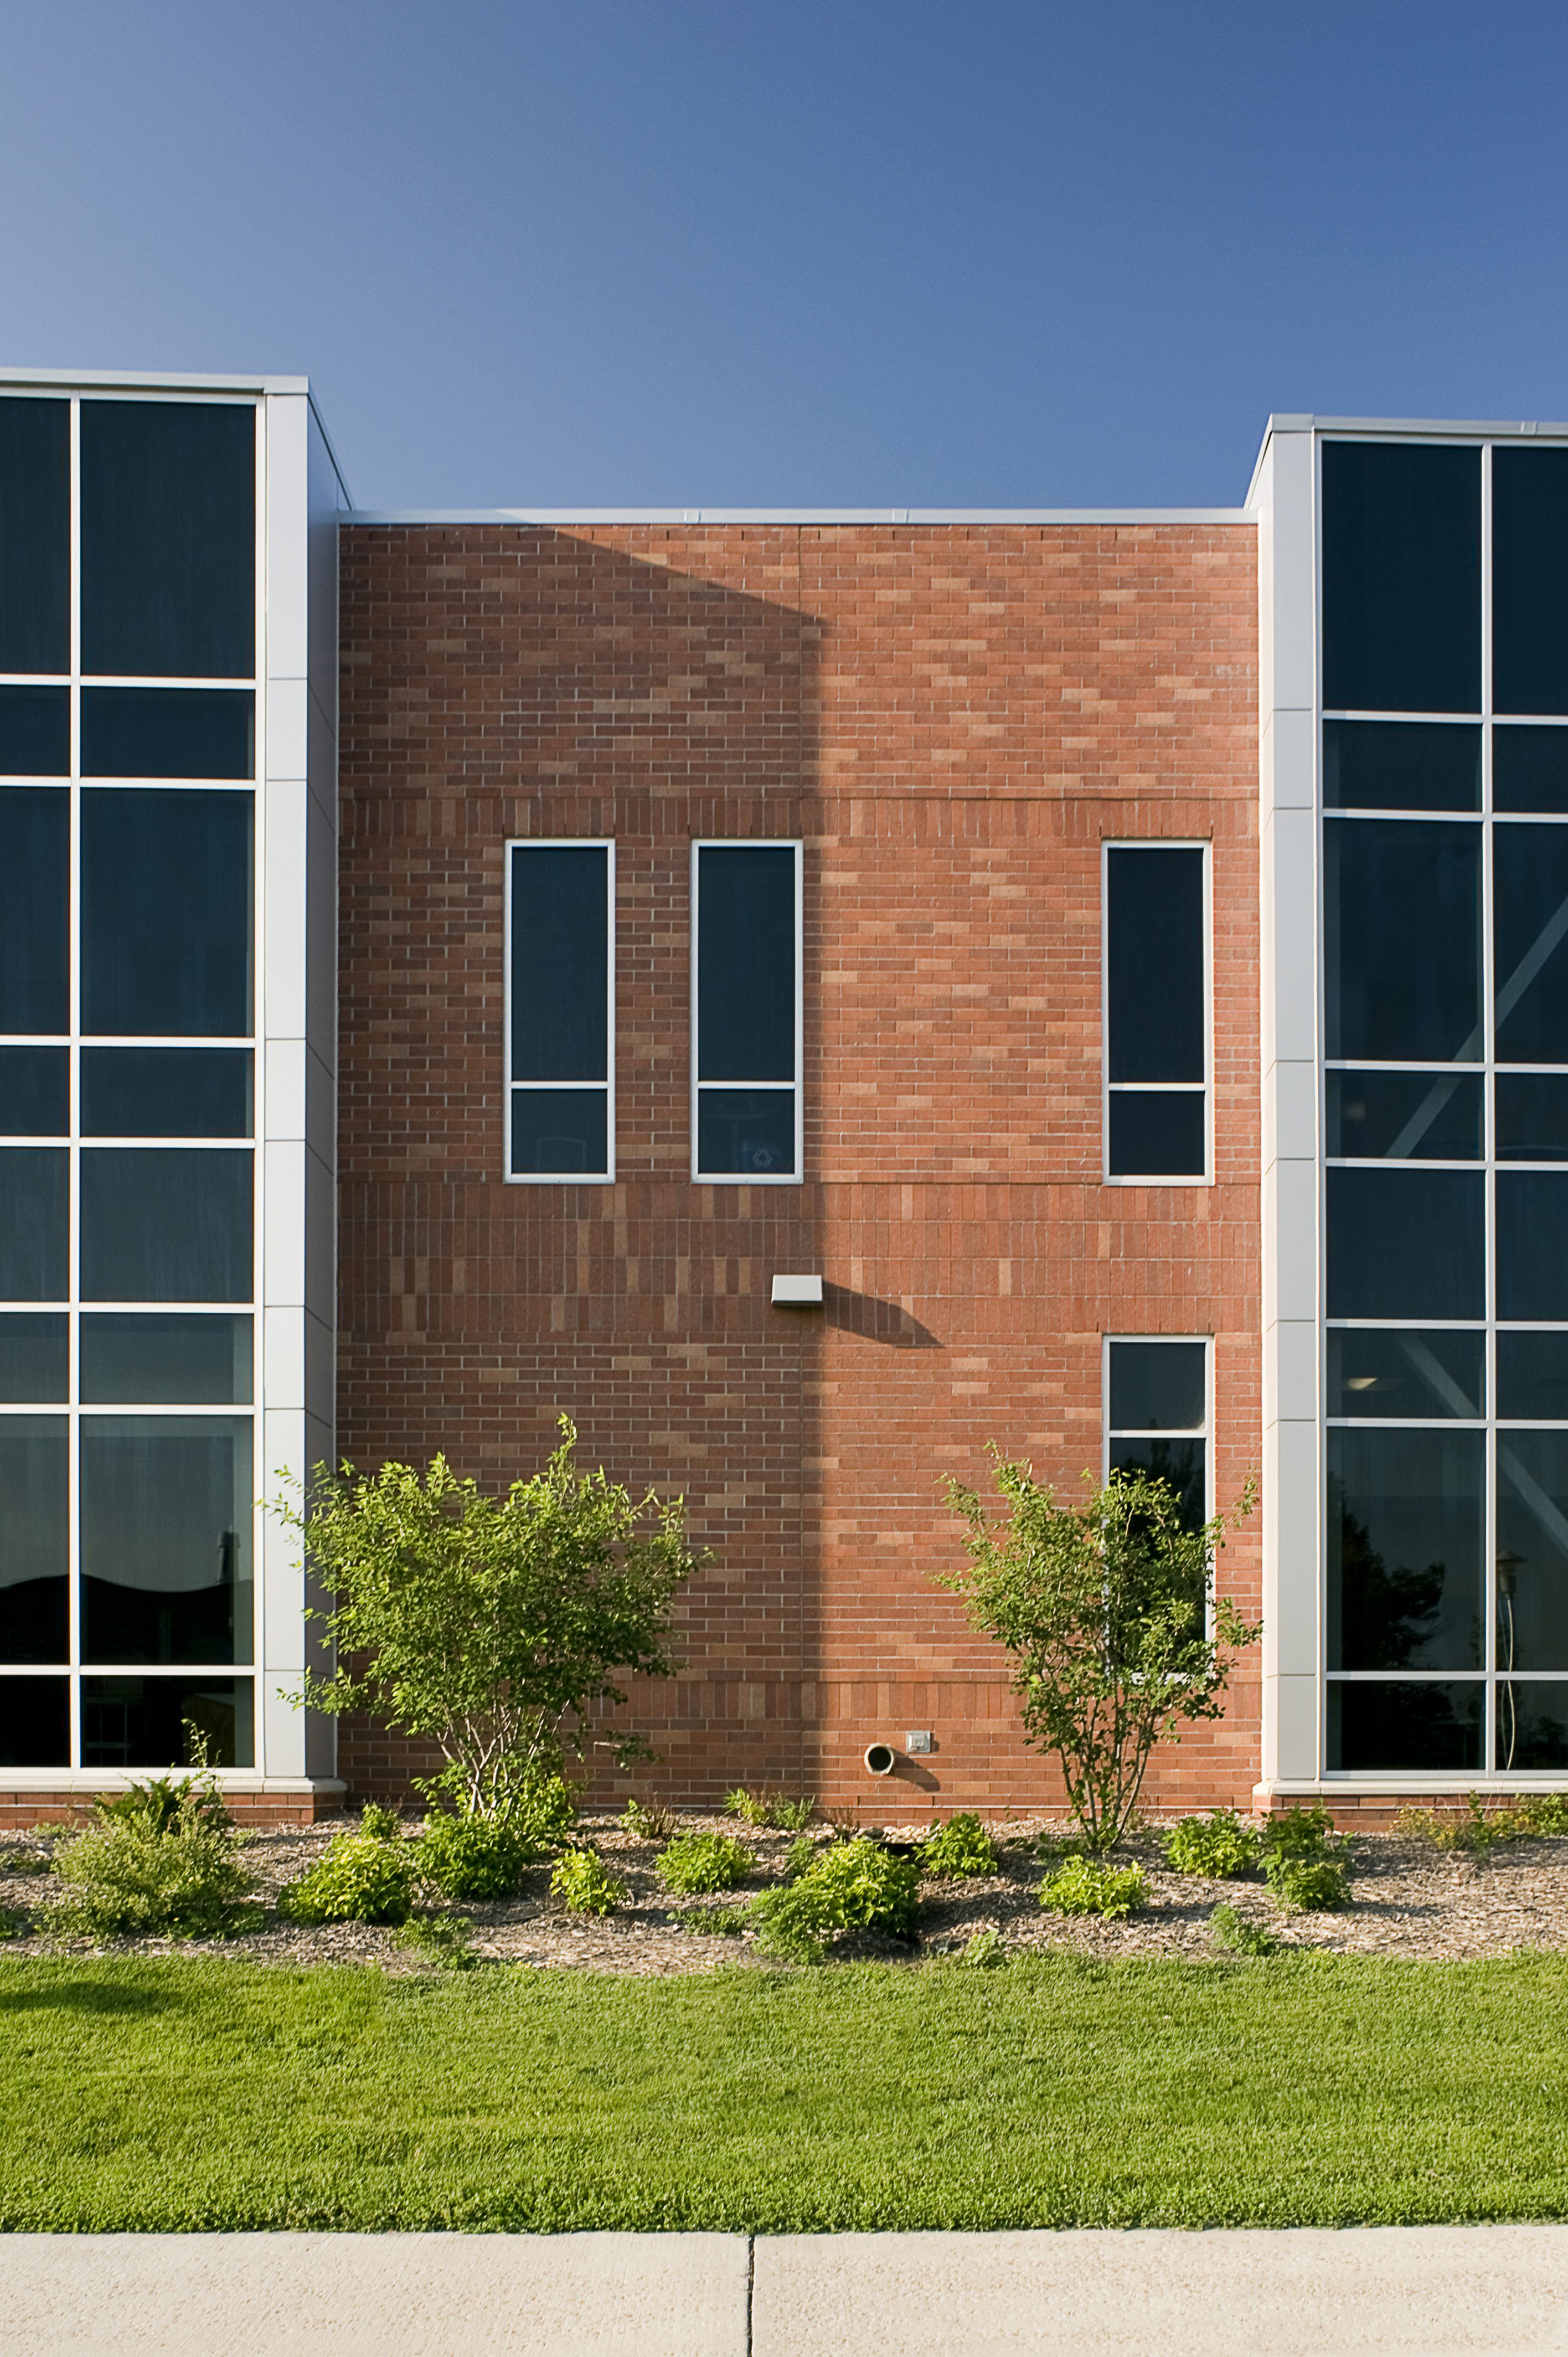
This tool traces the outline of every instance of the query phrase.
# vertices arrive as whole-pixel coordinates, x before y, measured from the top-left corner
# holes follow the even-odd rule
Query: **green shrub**
[[[921,1846],[920,1865],[923,1872],[941,1879],[993,1875],[999,1870],[999,1860],[994,1843],[976,1813],[963,1811],[929,1834]]]
[[[794,1881],[812,1865],[818,1854],[818,1844],[811,1837],[802,1834],[791,1842],[782,1863],[781,1875],[786,1883]]]
[[[745,1788],[735,1788],[726,1794],[724,1806],[726,1813],[758,1829],[766,1827],[768,1822],[768,1806],[765,1796]]]
[[[1528,1835],[1538,1837],[1568,1835],[1568,1796],[1554,1792],[1528,1797],[1517,1804],[1516,1813]]]
[[[993,1927],[985,1927],[975,1932],[961,1950],[950,1960],[957,1966],[976,1969],[992,1969],[1005,1965],[1007,1962],[1007,1953],[1000,1934]]]
[[[29,1928],[27,1919],[23,1913],[6,1907],[0,1907],[0,1941],[8,1940],[24,1936]]]
[[[906,1938],[912,1934],[919,1903],[918,1860],[900,1857],[864,1835],[819,1851],[793,1883],[765,1891],[751,1902],[747,1914],[757,1933],[757,1952],[789,1961],[812,1963],[822,1960],[828,1940],[841,1932],[866,1927]]]
[[[1484,1855],[1493,1848],[1520,1838],[1568,1834],[1568,1799],[1557,1793],[1530,1796],[1513,1804],[1487,1806],[1477,1792],[1466,1794],[1465,1813],[1410,1808],[1400,1813],[1395,1829],[1408,1836],[1429,1841],[1443,1851],[1463,1851]]]
[[[748,1902],[740,1906],[699,1906],[682,1910],[671,1917],[668,1928],[683,1933],[737,1936],[750,1927],[750,1906],[756,1902]]]
[[[604,1917],[615,1911],[628,1895],[627,1888],[610,1874],[596,1852],[586,1846],[567,1848],[558,1859],[551,1878],[550,1891],[568,1911]]]
[[[1208,1816],[1191,1816],[1169,1829],[1163,1843],[1168,1862],[1176,1872],[1215,1878],[1230,1878],[1255,1865],[1260,1849],[1256,1830],[1243,1823],[1233,1811],[1219,1809]]]
[[[1260,1846],[1265,1863],[1271,1858],[1318,1858],[1326,1853],[1334,1835],[1333,1818],[1325,1806],[1318,1803],[1310,1808],[1296,1806],[1265,1818],[1260,1833]]]
[[[1273,1894],[1282,1905],[1296,1910],[1323,1911],[1338,1910],[1350,1905],[1348,1860],[1341,1854],[1330,1852],[1317,1857],[1273,1857],[1266,1861],[1265,1871]]]
[[[471,1923],[468,1918],[451,1911],[437,1914],[411,1916],[399,1932],[399,1943],[417,1952],[430,1964],[453,1972],[477,1969],[482,1961],[471,1946]]]
[[[662,1805],[646,1805],[634,1797],[628,1800],[620,1820],[623,1829],[634,1837],[649,1841],[667,1841],[675,1829],[675,1817],[673,1810]]]
[[[754,1870],[755,1857],[743,1843],[726,1835],[693,1831],[676,1835],[658,1858],[657,1865],[660,1879],[669,1890],[693,1894],[720,1892],[739,1887]]]
[[[811,1824],[816,1813],[816,1800],[811,1795],[792,1796],[781,1794],[773,1797],[768,1805],[768,1824],[779,1830],[801,1833]]]
[[[92,1824],[59,1844],[54,1854],[53,1871],[66,1886],[65,1895],[49,1905],[44,1917],[48,1929],[65,1935],[209,1937],[231,1935],[247,1921],[251,1910],[242,1905],[250,1880],[239,1860],[234,1827],[215,1784],[206,1776],[179,1781],[161,1778],[95,1804]]]
[[[1268,1928],[1243,1916],[1232,1905],[1221,1904],[1214,1909],[1209,1919],[1210,1934],[1216,1945],[1233,1953],[1252,1957],[1264,1957],[1279,1953],[1282,1943]]]
[[[418,1851],[418,1870],[442,1892],[451,1899],[493,1900],[513,1893],[522,1873],[537,1852],[513,1819],[444,1813],[428,1817]]]
[[[1093,1915],[1112,1919],[1123,1918],[1148,1906],[1148,1888],[1145,1876],[1136,1865],[1118,1869],[1099,1859],[1078,1856],[1069,1857],[1039,1886],[1038,1898],[1041,1907],[1069,1915]]]
[[[278,1909],[281,1915],[305,1925],[349,1921],[401,1926],[410,1917],[418,1861],[415,1845],[364,1830],[335,1835],[315,1865],[279,1895]]]

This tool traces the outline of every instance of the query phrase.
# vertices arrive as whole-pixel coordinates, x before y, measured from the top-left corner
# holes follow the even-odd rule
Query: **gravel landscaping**
[[[1495,1957],[1520,1948],[1568,1950],[1568,1839],[1519,1839],[1482,1856],[1439,1850],[1429,1841],[1395,1833],[1358,1836],[1352,1907],[1341,1913],[1283,1913],[1256,1875],[1225,1882],[1171,1872],[1153,1834],[1129,1845],[1150,1880],[1149,1911],[1116,1922],[1046,1913],[1035,1897],[1044,1871],[1039,1835],[1062,1829],[1036,1823],[994,1829],[1004,1845],[996,1876],[924,1883],[918,1939],[908,1944],[870,1933],[840,1939],[833,1955],[907,1962],[960,1952],[977,1932],[994,1931],[1007,1953],[1068,1951],[1110,1957],[1211,1953],[1208,1914],[1223,1900],[1291,1945],[1342,1953],[1454,1960]],[[660,1844],[633,1836],[615,1819],[585,1819],[581,1830],[629,1892],[628,1902],[607,1920],[575,1918],[549,1895],[549,1862],[529,1871],[512,1900],[462,1904],[475,1954],[488,1960],[639,1976],[684,1975],[749,1959],[751,1942],[682,1930],[682,1921],[711,1902],[671,1897],[654,1867]],[[295,1925],[275,1912],[275,1893],[304,1872],[347,1819],[303,1830],[251,1835],[242,1850],[265,1913],[240,1937],[221,1942],[119,1941],[98,1950],[121,1953],[210,1953],[287,1964],[362,1964],[399,1973],[428,1972],[430,1961],[394,1930],[356,1924]],[[26,1924],[59,1889],[48,1867],[57,1831],[0,1839],[0,1907]],[[739,1833],[757,1860],[751,1890],[779,1875],[793,1835],[737,1827],[733,1819],[687,1817],[681,1828]],[[0,1951],[11,1956],[59,1953],[59,1943],[25,1930]],[[890,1840],[914,1840],[920,1828],[887,1827]]]

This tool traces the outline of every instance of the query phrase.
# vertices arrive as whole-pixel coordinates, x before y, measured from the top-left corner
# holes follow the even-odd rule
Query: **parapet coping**
[[[889,508],[841,509],[641,508],[540,508],[357,510],[340,511],[340,522],[356,526],[529,525],[561,527],[596,525],[778,525],[788,526],[906,525],[1254,525],[1256,512],[1245,508],[1153,509],[940,509]]]

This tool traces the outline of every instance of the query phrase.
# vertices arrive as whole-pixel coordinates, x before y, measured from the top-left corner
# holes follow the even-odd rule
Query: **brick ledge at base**
[[[1329,1809],[1335,1824],[1340,1830],[1391,1831],[1399,1815],[1407,1809],[1427,1808],[1441,1815],[1447,1810],[1459,1814],[1469,1794],[1476,1792],[1487,1805],[1506,1805],[1529,1797],[1564,1792],[1562,1778],[1519,1779],[1505,1786],[1489,1784],[1477,1775],[1467,1779],[1434,1779],[1416,1785],[1355,1791],[1331,1781],[1294,1781],[1255,1786],[1252,1797],[1252,1814],[1265,1816],[1320,1802]]]
[[[342,1813],[347,1787],[338,1779],[278,1779],[221,1787],[232,1817],[248,1827],[272,1829],[306,1824]],[[0,1786],[0,1831],[26,1830],[36,1824],[69,1821],[85,1814],[96,1796],[125,1790],[131,1783],[163,1771],[152,1770],[36,1789]]]

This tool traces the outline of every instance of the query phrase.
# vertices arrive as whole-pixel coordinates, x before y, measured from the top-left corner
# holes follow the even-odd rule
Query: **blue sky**
[[[1568,7],[1524,0],[1208,5],[1208,0],[272,0],[261,10],[221,0],[61,0],[6,10],[0,98],[0,342],[13,363],[309,372],[360,504],[1211,504],[1240,500],[1268,411],[1547,418],[1568,416]]]

